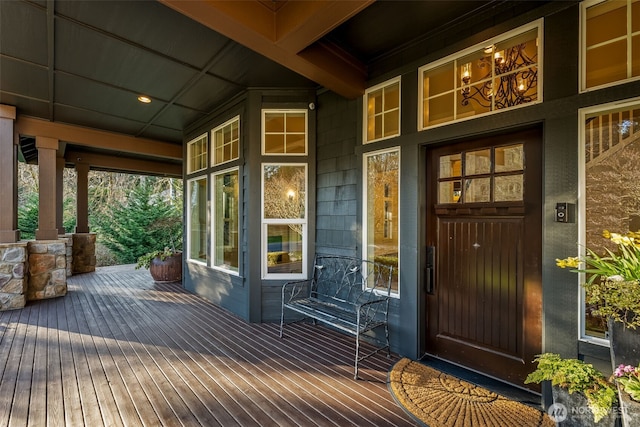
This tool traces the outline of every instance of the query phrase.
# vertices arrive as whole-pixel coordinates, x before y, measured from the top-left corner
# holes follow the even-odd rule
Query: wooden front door
[[[541,277],[541,130],[536,129],[453,144],[429,150],[427,158],[428,165],[427,262],[425,273],[426,303],[426,352],[502,380],[521,386],[526,375],[533,370],[532,359],[541,352],[541,312],[542,300]]]

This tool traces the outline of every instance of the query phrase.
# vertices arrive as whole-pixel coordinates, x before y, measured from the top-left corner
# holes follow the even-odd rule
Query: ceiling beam
[[[162,141],[135,137],[127,135],[66,124],[52,122],[45,120],[22,116],[18,116],[15,128],[19,135],[28,136],[44,136],[57,139],[60,141],[95,148],[159,158],[182,160],[182,146]]]
[[[164,176],[178,178],[182,178],[182,165],[173,163],[136,159],[76,151],[67,151],[64,156],[67,163],[89,165],[91,169],[114,171],[129,173],[134,173],[147,174],[155,176]]]
[[[316,43],[321,38],[335,28],[371,4],[375,0],[363,0],[289,1],[277,8],[273,9],[256,0],[249,1],[185,0],[158,0],[162,3],[217,32],[333,91],[347,98],[352,99],[362,95],[365,89],[367,74],[366,67],[356,58],[344,51],[336,55],[336,49],[328,48],[326,44]]]

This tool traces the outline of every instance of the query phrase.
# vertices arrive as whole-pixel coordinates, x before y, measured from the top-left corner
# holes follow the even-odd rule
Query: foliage
[[[160,196],[155,185],[157,178],[147,177],[141,177],[137,186],[132,189],[127,199],[119,202],[112,206],[111,211],[106,211],[101,215],[92,215],[92,228],[96,231],[101,242],[117,255],[118,262],[125,264],[135,263],[139,257],[149,252],[168,247],[174,250],[180,250],[182,246],[182,221],[181,204]]]
[[[640,232],[630,232],[625,235],[610,232],[605,230],[602,235],[617,246],[616,252],[605,248],[606,253],[602,256],[587,248],[585,257],[572,257],[556,260],[557,265],[562,268],[573,268],[573,272],[584,273],[588,275],[587,280],[584,284],[587,303],[593,304],[597,307],[594,314],[612,319],[622,323],[627,327],[635,329],[640,323]]]
[[[527,376],[525,383],[539,383],[543,381],[551,381],[552,385],[564,388],[570,393],[582,393],[586,398],[595,420],[597,422],[608,414],[617,401],[616,391],[613,385],[597,370],[592,365],[577,359],[562,359],[558,354],[550,353],[544,353],[536,357],[533,361],[538,363],[537,369]]]
[[[38,227],[39,202],[37,193],[28,193],[24,198],[22,202],[18,207],[18,228],[20,231],[20,238],[25,240],[34,239],[35,237],[35,232]]]
[[[168,257],[169,257],[181,252],[173,248],[166,247],[162,250],[157,250],[149,252],[139,257],[138,258],[137,263],[135,269],[144,268],[149,269],[150,266],[153,259],[158,258],[163,261]]]
[[[630,365],[625,365],[621,364],[614,371],[613,377],[622,386],[624,391],[630,395],[633,400],[640,402],[640,367],[634,367]]]

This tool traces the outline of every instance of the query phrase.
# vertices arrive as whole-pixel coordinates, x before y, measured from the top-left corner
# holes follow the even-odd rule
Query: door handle
[[[435,282],[435,246],[428,246],[427,250],[425,274],[425,291],[429,294],[434,294]]]

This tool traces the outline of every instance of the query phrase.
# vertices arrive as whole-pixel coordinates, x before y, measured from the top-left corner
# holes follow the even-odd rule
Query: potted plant
[[[595,306],[594,314],[607,318],[612,365],[617,367],[634,366],[640,361],[640,293],[640,232],[630,232],[624,235],[605,230],[602,236],[615,245],[615,250],[605,248],[602,256],[587,247],[585,256],[555,260],[560,268],[573,268],[573,272],[584,273],[588,276],[584,285],[586,302]],[[622,409],[623,425],[628,426],[640,425],[640,403],[634,402],[629,393],[624,392],[624,378],[615,382],[623,387],[618,387]],[[632,419],[634,413],[637,418]]]
[[[577,359],[564,359],[554,353],[545,353],[537,356],[534,360],[538,364],[537,369],[527,376],[525,383],[540,383],[544,381],[550,381],[552,386],[554,404],[558,411],[552,414],[563,427],[580,426],[614,426],[616,418],[615,408],[617,401],[615,386],[606,379],[602,373],[589,364]]]
[[[151,232],[160,231],[160,236],[170,244],[162,249],[154,250],[140,256],[137,261],[136,269],[143,268],[148,268],[153,280],[159,283],[182,281],[182,252],[176,241],[180,242],[180,234],[175,233],[181,233],[182,229],[180,222],[176,222],[174,218],[168,217],[156,221],[150,229]]]
[[[626,426],[636,426],[640,425],[640,367],[621,364],[615,369],[612,377],[618,385],[618,390],[623,423]]]

